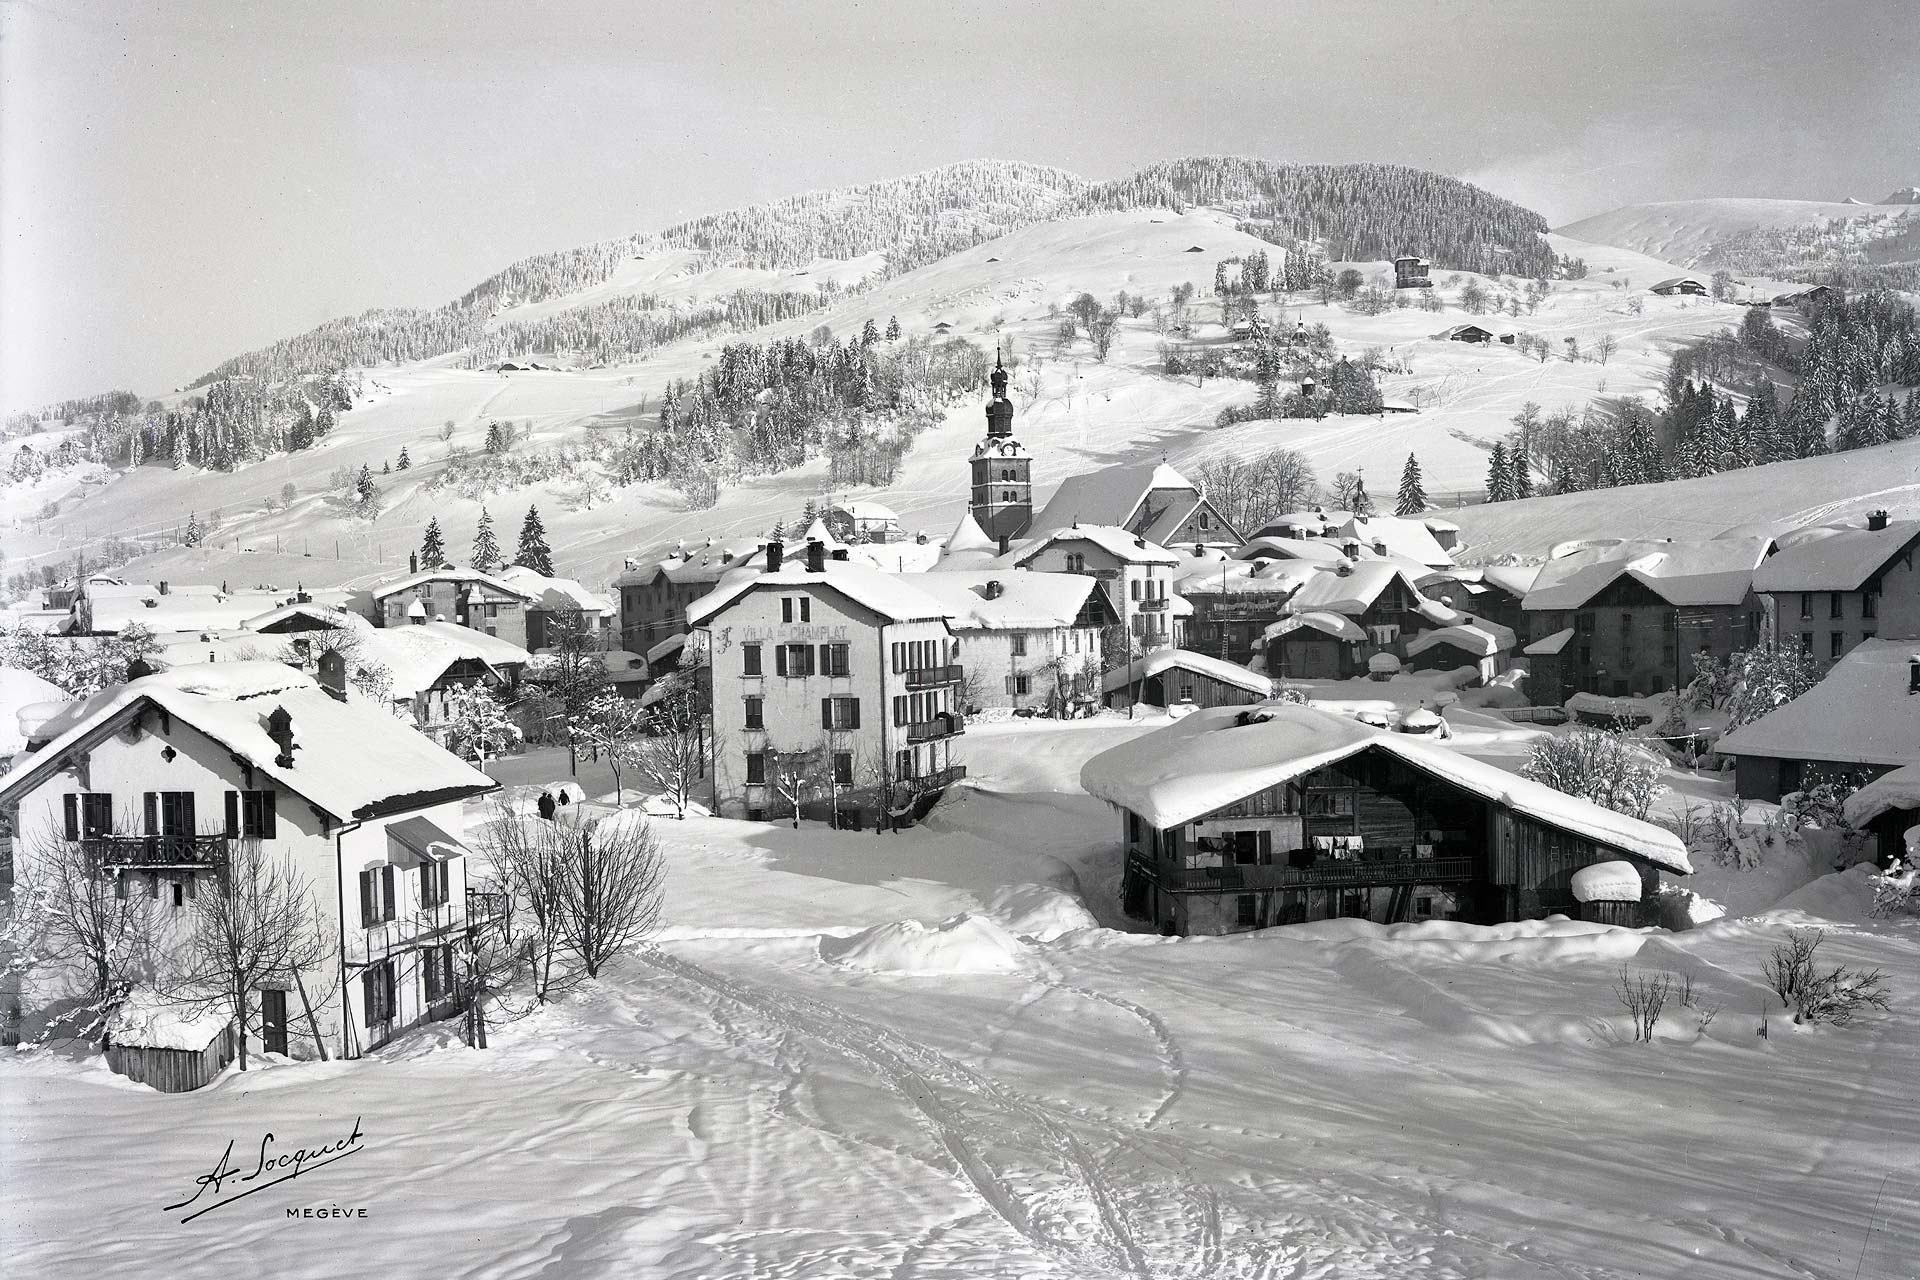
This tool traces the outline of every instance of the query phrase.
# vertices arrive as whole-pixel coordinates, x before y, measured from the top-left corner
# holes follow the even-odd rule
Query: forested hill
[[[529,321],[516,319],[510,308],[569,296],[608,282],[627,259],[675,250],[701,251],[711,266],[796,269],[818,260],[876,259],[873,276],[892,276],[1041,220],[1148,206],[1220,205],[1241,213],[1245,229],[1277,243],[1319,240],[1330,258],[1368,260],[1415,252],[1443,267],[1533,277],[1549,274],[1554,264],[1541,216],[1455,179],[1397,165],[1289,165],[1238,157],[1199,157],[1163,162],[1125,179],[1097,184],[1046,166],[986,160],[964,162],[896,179],[798,196],[702,217],[669,228],[523,259],[437,309],[370,309],[227,361],[194,383],[195,387],[242,374],[268,381],[467,352],[475,362],[564,347],[596,360],[614,360],[702,330],[750,327],[830,302],[833,290],[773,293],[750,290],[712,296],[693,309],[637,293]]]
[[[1417,253],[1444,268],[1534,278],[1550,274],[1555,259],[1544,238],[1549,226],[1541,215],[1454,178],[1403,166],[1379,164],[1295,165],[1228,155],[1167,160],[1124,179],[1091,185],[1075,201],[1073,212],[1096,212],[1148,207],[1216,206],[1237,212],[1245,219],[1242,229],[1274,241],[1316,240],[1333,260],[1372,260]]]

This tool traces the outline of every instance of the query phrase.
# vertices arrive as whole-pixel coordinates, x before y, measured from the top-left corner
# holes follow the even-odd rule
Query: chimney
[[[766,557],[767,573],[778,572],[782,568],[784,550],[783,545],[779,540],[768,542],[766,550]]]
[[[825,572],[826,552],[825,545],[818,540],[809,540],[806,546],[805,557],[806,571],[812,573],[821,573]]]
[[[1343,577],[1350,576],[1353,570],[1352,564],[1344,559],[1336,563],[1335,568],[1337,575]]]
[[[1200,545],[1196,544],[1192,550],[1193,557],[1197,559],[1204,558],[1205,551]]]
[[[317,664],[318,679],[323,689],[335,700],[343,703],[347,701],[345,659],[338,650],[329,650],[322,653]]]
[[[169,585],[167,581],[162,580],[157,585],[159,595],[163,597],[169,595]]]
[[[282,706],[277,706],[267,718],[267,734],[279,750],[274,762],[279,768],[288,769],[294,767],[293,752],[301,748],[295,739],[290,713]]]
[[[929,540],[927,533],[924,530],[916,532],[915,541],[916,545],[926,545]]]
[[[1143,536],[1136,536],[1134,540],[1135,546],[1138,548],[1144,549],[1147,544]]]
[[[1920,653],[1909,657],[1909,685],[1908,692],[1909,696],[1920,695]]]
[[[985,598],[991,600],[1000,598],[1003,592],[1003,584],[996,579],[985,582]]]
[[[850,561],[850,551],[846,548],[836,548],[831,551],[830,558],[835,561],[846,562]]]
[[[1360,544],[1357,539],[1349,538],[1342,542],[1343,553],[1350,559],[1358,559]]]
[[[1870,531],[1880,531],[1887,528],[1889,520],[1889,513],[1883,509],[1868,513],[1866,528]]]
[[[409,567],[409,574],[416,574],[419,569],[417,552],[410,552],[408,561]]]
[[[1372,547],[1375,553],[1383,557],[1387,555],[1387,546],[1383,538],[1375,538],[1372,543]]]

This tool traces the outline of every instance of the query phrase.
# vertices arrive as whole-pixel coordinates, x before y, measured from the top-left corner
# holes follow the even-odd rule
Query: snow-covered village
[[[1913,187],[1920,35],[1891,7],[1597,5],[1577,15],[1420,5],[1101,11],[1044,31],[1024,9],[711,12],[585,4],[549,29],[489,0],[441,13],[354,3],[255,13],[50,2],[0,7],[11,128],[0,131],[0,378],[0,1271],[15,1277],[653,1277],[1846,1278],[1920,1276],[1920,191]],[[1515,75],[1460,84],[1458,61],[1498,50]],[[1807,68],[1787,118],[1778,65]]]

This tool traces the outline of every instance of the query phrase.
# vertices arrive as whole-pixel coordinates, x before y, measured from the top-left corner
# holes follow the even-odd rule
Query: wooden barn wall
[[[1509,888],[1518,896],[1514,907],[1521,916],[1559,911],[1574,915],[1577,906],[1572,893],[1572,873],[1594,863],[1625,858],[1623,853],[1546,826],[1520,815],[1496,809],[1492,818],[1491,881]],[[1644,894],[1657,887],[1657,872],[1639,860],[1627,858],[1641,869]]]
[[[116,1073],[164,1092],[186,1092],[204,1087],[234,1058],[236,1049],[233,1031],[230,1025],[203,1050],[196,1051],[116,1045],[109,1045],[105,1052],[108,1067]]]

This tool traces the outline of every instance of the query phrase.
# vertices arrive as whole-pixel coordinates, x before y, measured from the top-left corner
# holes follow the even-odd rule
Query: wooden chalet
[[[1645,901],[1658,889],[1660,873],[1690,874],[1685,848],[1673,833],[1527,780],[1411,734],[1381,731],[1300,705],[1271,703],[1250,709],[1203,709],[1095,757],[1083,767],[1082,786],[1123,810],[1124,909],[1168,935],[1216,934],[1346,916],[1381,923],[1443,918],[1485,924],[1579,912],[1574,873],[1596,864],[1625,860],[1639,872]]]
[[[1183,649],[1162,649],[1118,666],[1106,674],[1101,685],[1104,706],[1123,709],[1139,704],[1162,707],[1184,704],[1198,707],[1243,706],[1266,700],[1272,694],[1271,681],[1262,674],[1223,659]]]

